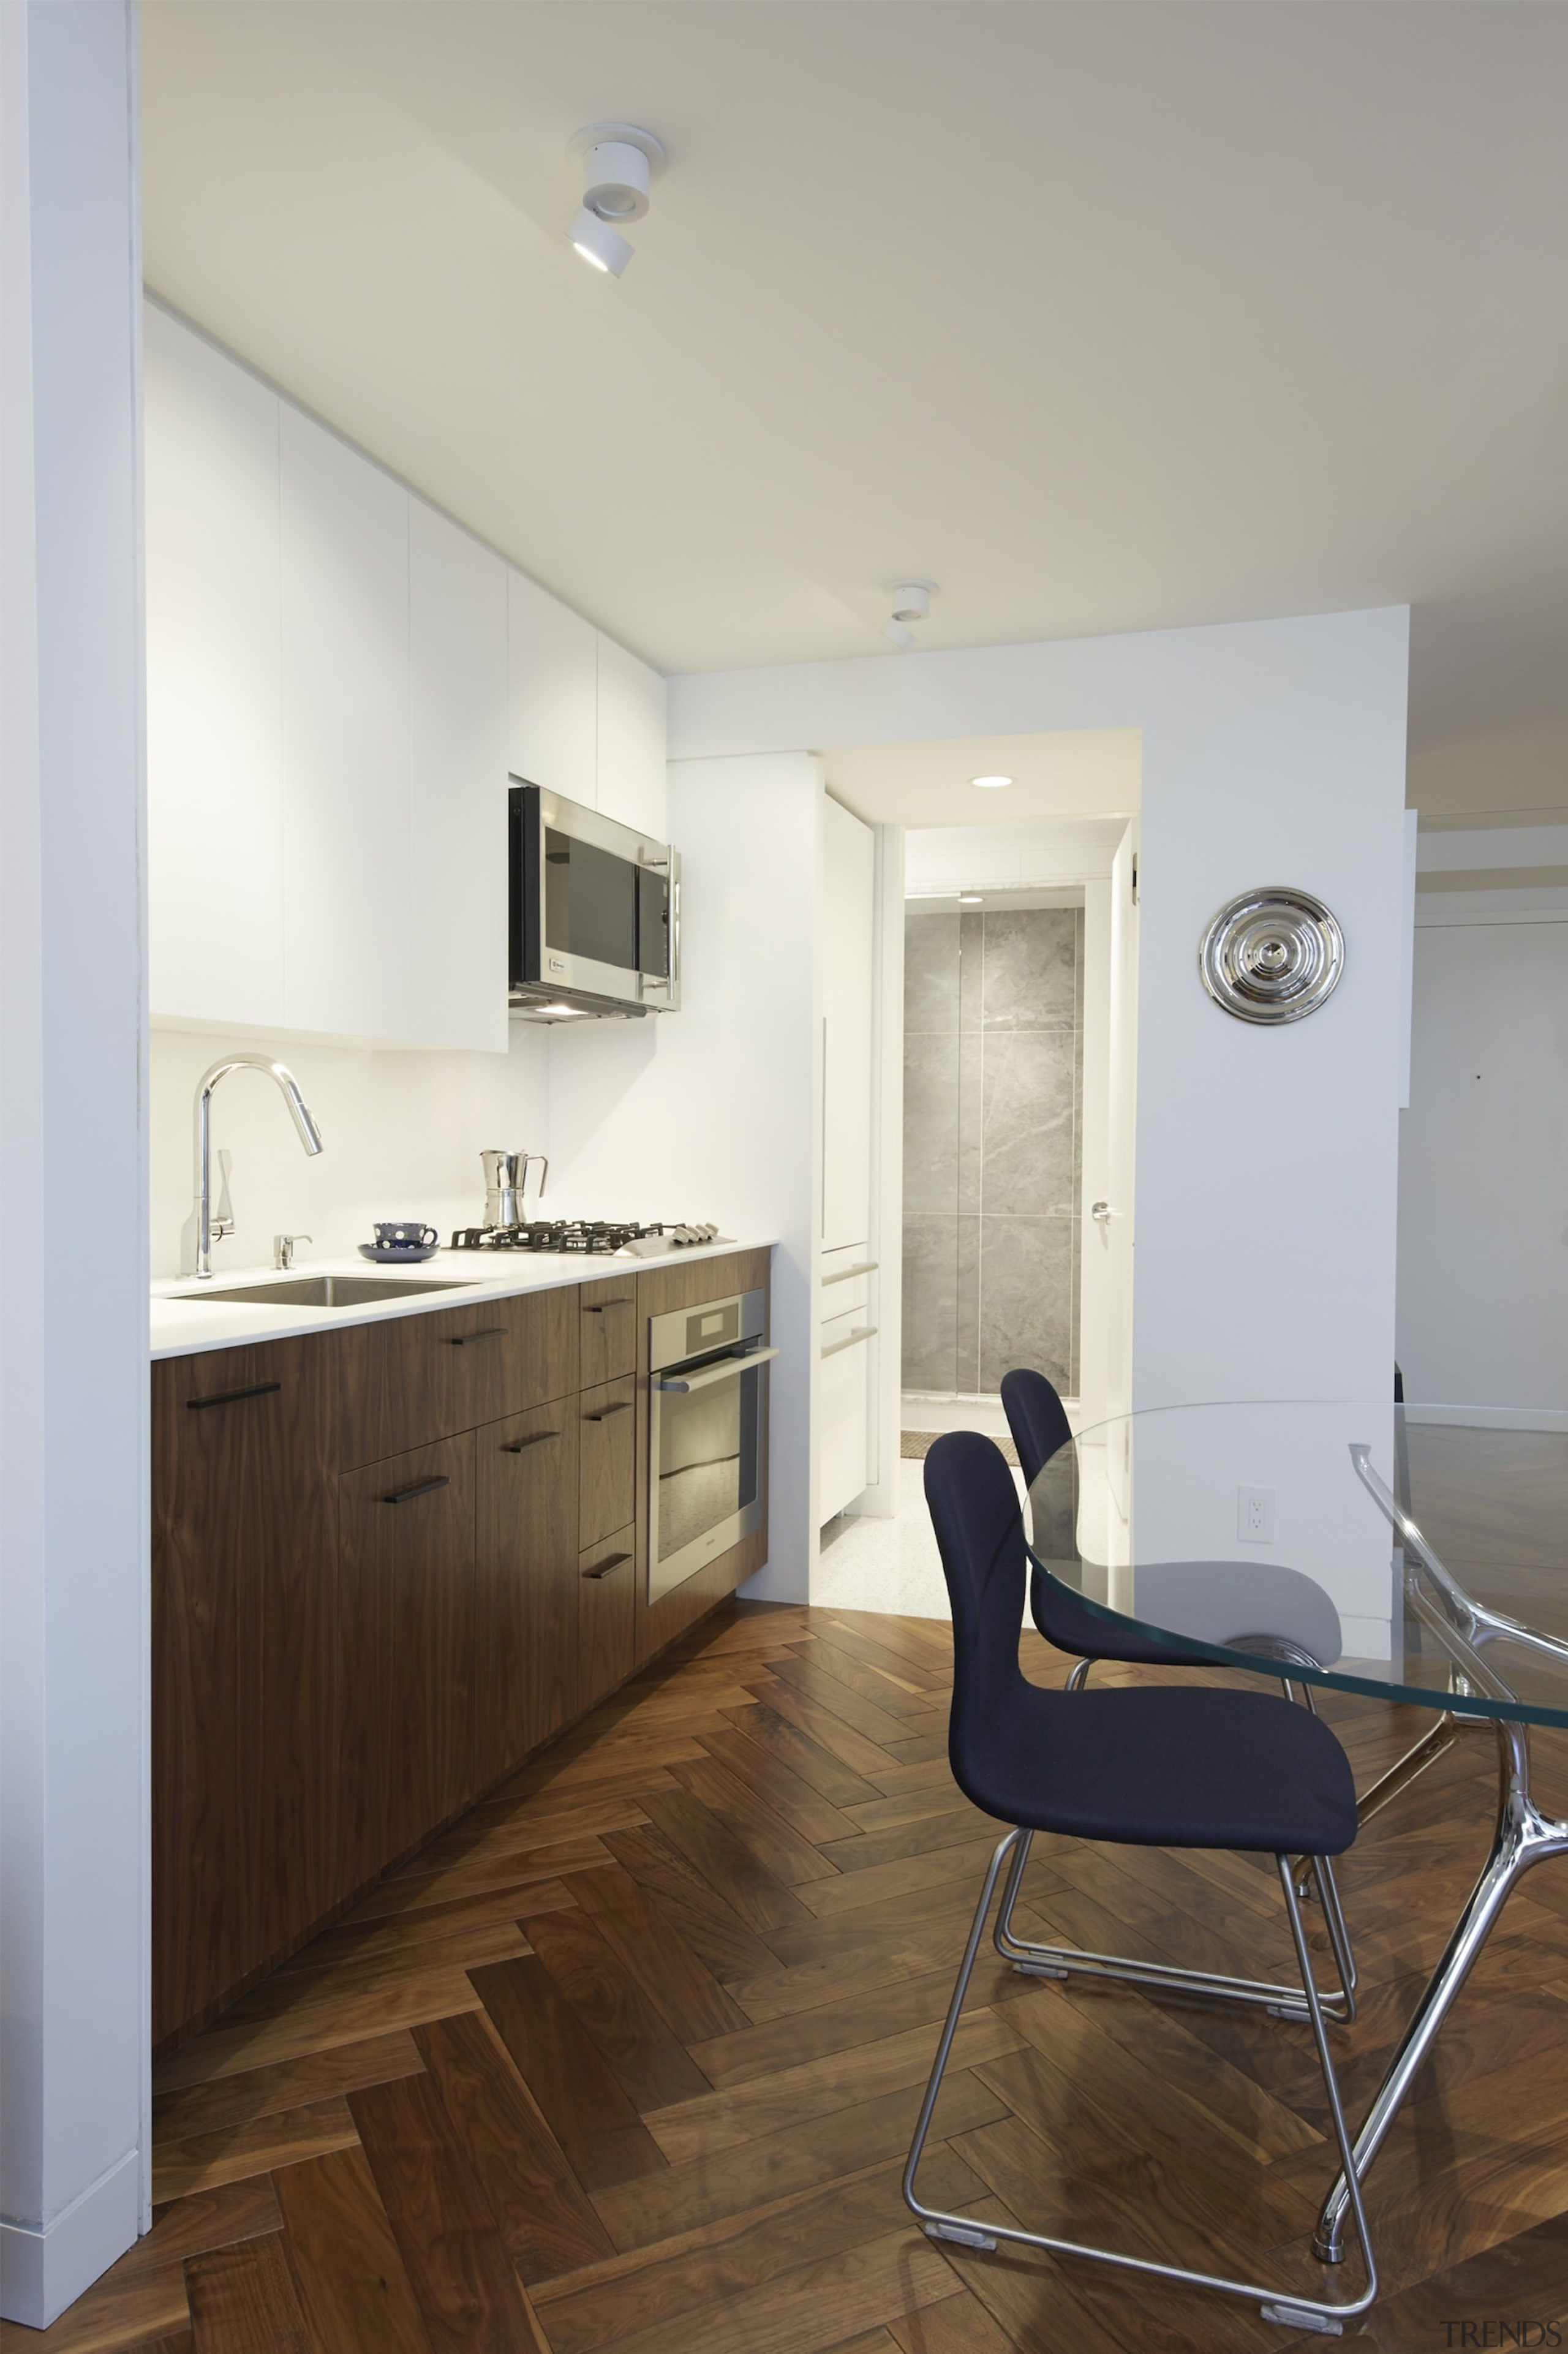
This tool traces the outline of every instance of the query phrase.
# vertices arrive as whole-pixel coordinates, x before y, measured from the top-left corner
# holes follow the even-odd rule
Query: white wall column
[[[132,2243],[147,2220],[142,2164],[147,2102],[147,1411],[142,578],[139,469],[140,271],[134,12],[128,0],[14,0],[0,11],[0,1231],[6,1238],[5,1299],[0,1324],[0,1968],[5,1988],[0,2076],[0,2306],[6,2317],[44,2326]]]

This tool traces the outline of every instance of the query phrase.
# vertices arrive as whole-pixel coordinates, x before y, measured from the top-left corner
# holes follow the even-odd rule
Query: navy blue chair
[[[1215,1643],[1234,1642],[1302,1665],[1330,1666],[1341,1651],[1338,1614],[1312,1581],[1280,1568],[1274,1571],[1276,1603],[1293,1584],[1292,1638],[1253,1632],[1248,1613],[1255,1606],[1249,1577],[1221,1564],[1163,1564],[1159,1574],[1183,1591],[1182,1624],[1206,1627]],[[1071,1588],[1035,1565],[1030,1582],[1030,1608],[1036,1628],[1051,1645],[1076,1658],[1067,1689],[1081,1690],[1095,1661],[1187,1669],[1198,1664],[1192,1650],[1118,1627],[1090,1609]],[[1071,1443],[1072,1433],[1060,1396],[1044,1374],[1022,1367],[1003,1375],[1000,1393],[1027,1488],[1032,1487],[1045,1465]],[[1014,1936],[1012,1921],[1022,1874],[1022,1859],[1007,1882],[995,1932],[996,1949],[1020,1969],[1061,1976],[1078,1969],[1152,1982],[1148,1969],[1128,1960],[1031,1943]],[[1343,1988],[1353,1997],[1356,1966],[1331,1865],[1323,1864],[1321,1881]],[[1159,1974],[1170,1988],[1248,1999],[1205,1973],[1175,1971]],[[1303,1868],[1297,1876],[1298,1893],[1305,1895],[1313,1877]],[[1311,1684],[1301,1683],[1302,1698],[1315,1713]],[[1286,1680],[1284,1693],[1293,1700],[1297,1686]]]
[[[1272,1693],[1208,1687],[1060,1691],[1032,1686],[1019,1667],[1027,1559],[1017,1495],[1009,1469],[994,1442],[971,1432],[939,1437],[926,1458],[925,1488],[951,1603],[955,1671],[948,1744],[954,1779],[972,1804],[1008,1827],[989,1861],[903,2179],[904,2199],[930,2237],[991,2251],[1002,2241],[1222,2291],[1257,2304],[1265,2317],[1287,2327],[1336,2330],[1373,2302],[1376,2269],[1328,2038],[1327,2004],[1318,1988],[1292,1876],[1292,1854],[1307,1856],[1315,1871],[1354,1841],[1358,1814],[1350,1766],[1337,1737],[1319,1718]],[[1191,1847],[1273,1853],[1300,1973],[1299,1987],[1269,1988],[1234,1979],[1214,1984],[1265,1999],[1275,2013],[1309,2021],[1368,2278],[1358,2300],[1335,2304],[926,2206],[916,2178],[998,1882],[1017,1877],[1036,1832],[1137,1847]],[[1342,1983],[1341,2015],[1353,2016],[1353,1996]]]

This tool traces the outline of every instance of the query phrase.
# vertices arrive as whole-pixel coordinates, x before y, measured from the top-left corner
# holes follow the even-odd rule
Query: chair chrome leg
[[[1353,2157],[1354,2172],[1363,2180],[1446,2014],[1481,1950],[1515,1881],[1536,1862],[1568,1852],[1568,1822],[1543,1818],[1530,1794],[1528,1731],[1522,1725],[1498,1720],[1496,1726],[1499,1753],[1499,1804],[1492,1850],[1357,2135]],[[1321,2262],[1342,2261],[1346,2213],[1354,2198],[1348,2158],[1320,2212],[1314,2245]]]
[[[1021,1975],[1065,1978],[1074,1975],[1130,1983],[1150,1993],[1178,1994],[1242,2003],[1275,2017],[1305,2020],[1309,2015],[1303,1989],[1065,1946],[1045,1945],[1015,1936],[1012,1923],[1033,1840],[1033,1833],[1021,1830],[1011,1861],[993,1931],[994,1949]],[[1348,2024],[1355,2016],[1356,1970],[1331,1865],[1326,1861],[1324,1912],[1340,1983],[1321,1999],[1326,2014],[1338,2024]]]
[[[1065,1689],[1068,1691],[1079,1691],[1085,1687],[1093,1661],[1085,1657],[1077,1661],[1069,1674]]]
[[[1264,2317],[1283,2326],[1326,2334],[1340,2334],[1345,2321],[1366,2311],[1377,2294],[1377,2278],[1357,2181],[1351,2183],[1351,2202],[1366,2264],[1367,2282],[1359,2298],[1334,2305],[1253,2284],[1035,2232],[985,2219],[927,2207],[916,2192],[916,2176],[993,1896],[1005,1863],[1013,1881],[1032,1835],[1015,1829],[1000,1841],[990,1861],[941,2033],[903,2178],[905,2203],[930,2238],[991,2253],[1002,2243],[1106,2264],[1112,2267],[1221,2292],[1256,2305]],[[1302,2012],[1311,2022],[1343,2168],[1351,2167],[1351,2147],[1328,2041],[1324,2008],[1318,1992],[1306,1938],[1291,1883],[1289,1858],[1277,1858],[1303,1984]]]

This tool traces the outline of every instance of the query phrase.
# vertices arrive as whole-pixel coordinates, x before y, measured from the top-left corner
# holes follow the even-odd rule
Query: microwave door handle
[[[654,1384],[660,1390],[685,1394],[703,1390],[725,1381],[736,1378],[756,1366],[779,1357],[779,1348],[768,1346],[684,1375],[672,1377],[655,1376]]]

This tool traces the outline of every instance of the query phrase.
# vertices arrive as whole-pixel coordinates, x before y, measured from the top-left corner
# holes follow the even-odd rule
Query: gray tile
[[[905,934],[905,990],[904,1016],[906,1032],[956,1032],[959,1026],[959,919],[957,910],[920,910],[906,905]]]
[[[988,1393],[999,1387],[1002,1375],[1014,1366],[1029,1366],[1042,1373],[1065,1393],[1071,1389],[1072,1220],[1068,1218],[986,1218],[980,1221],[981,1287],[980,1386]]]
[[[986,1028],[1072,1027],[1074,1020],[1076,958],[1075,954],[1075,912],[1073,908],[989,911],[984,917],[985,941],[983,1020]]]
[[[904,1163],[906,1209],[915,1214],[954,1213],[958,1207],[959,1152],[959,1040],[957,1034],[906,1034],[904,1062]]]
[[[975,1394],[980,1389],[980,1217],[960,1214],[957,1222],[956,1261],[955,1391],[961,1394]]]
[[[980,911],[963,911],[959,925],[959,984],[960,1028],[968,1033],[977,1031],[982,1026],[984,972],[984,917]]]
[[[984,1040],[981,1207],[986,1215],[1070,1214],[1076,1204],[1076,1130],[1074,1082],[1074,1033],[1067,1031],[990,1031]]]
[[[979,1032],[959,1036],[958,1070],[957,1206],[960,1213],[979,1213],[982,1206],[982,1171],[984,1137],[983,1066],[985,1041]]]
[[[1074,911],[1074,951],[1075,971],[1074,1016],[1075,1023],[1081,1028],[1084,1018],[1085,978],[1085,913],[1081,907]]]
[[[903,1330],[902,1378],[905,1388],[948,1393],[955,1387],[957,1288],[957,1217],[906,1214],[903,1242]]]

